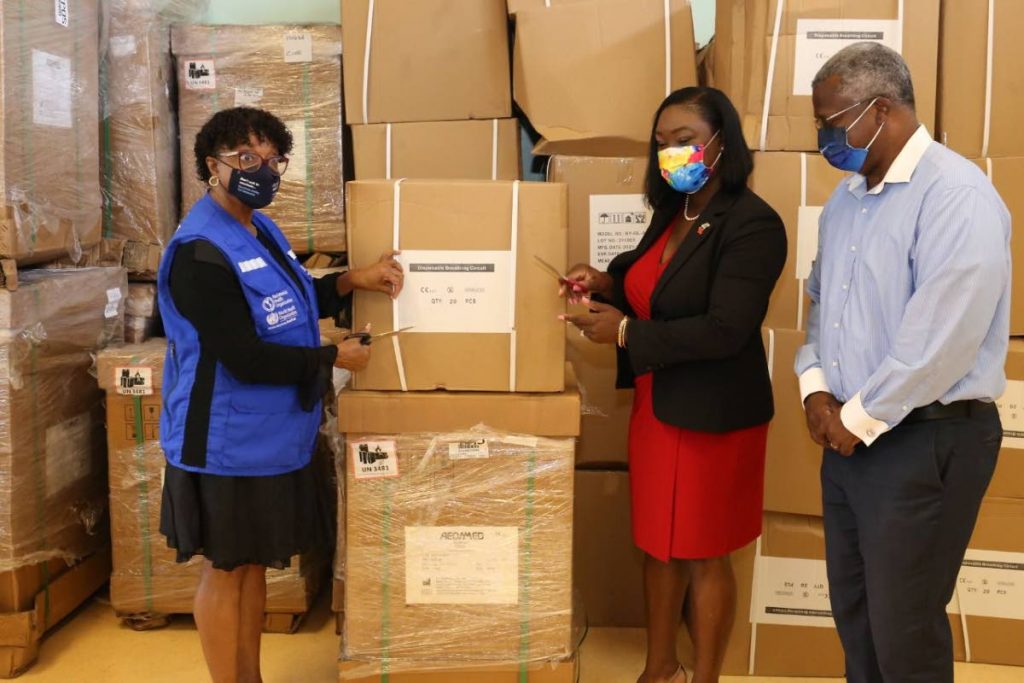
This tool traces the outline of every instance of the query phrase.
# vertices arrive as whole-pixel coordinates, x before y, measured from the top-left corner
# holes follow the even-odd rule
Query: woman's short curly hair
[[[247,107],[237,107],[218,112],[211,117],[197,135],[194,148],[197,176],[204,183],[210,179],[211,175],[206,159],[225,149],[230,150],[247,143],[254,135],[260,142],[267,142],[275,146],[279,154],[286,155],[292,151],[293,137],[283,122],[273,114],[264,110]]]

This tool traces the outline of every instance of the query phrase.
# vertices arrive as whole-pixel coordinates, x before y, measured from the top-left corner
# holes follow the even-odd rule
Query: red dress
[[[629,437],[629,458],[634,542],[642,551],[664,562],[670,559],[704,559],[725,555],[752,542],[761,532],[767,424],[721,434],[693,431],[665,424],[655,417],[652,400],[652,374],[637,376]],[[650,297],[667,265],[659,262],[672,231],[667,231],[630,269],[625,280],[626,296],[638,319],[650,320]]]

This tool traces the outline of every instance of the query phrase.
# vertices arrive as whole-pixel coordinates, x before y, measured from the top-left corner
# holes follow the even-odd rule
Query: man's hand
[[[613,307],[613,306],[593,301],[586,297],[582,303],[592,309],[590,313],[575,315],[565,315],[559,316],[560,319],[573,325],[581,330],[581,334],[591,341],[598,344],[616,344],[618,340],[618,329],[625,314]]]
[[[849,457],[853,455],[856,447],[861,441],[857,436],[853,434],[846,428],[837,412],[828,427],[827,433],[828,447],[845,457]]]
[[[828,431],[833,419],[838,419],[842,406],[832,394],[825,392],[816,392],[809,395],[804,402],[806,419],[809,432],[812,440],[821,447],[832,447],[828,442]]]

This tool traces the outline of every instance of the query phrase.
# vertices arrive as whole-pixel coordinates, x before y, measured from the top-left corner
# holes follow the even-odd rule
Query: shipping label
[[[183,62],[185,88],[188,90],[216,90],[216,68],[214,59],[188,59]]]
[[[798,231],[796,265],[796,279],[801,280],[807,280],[811,273],[814,261],[817,255],[819,239],[819,222],[824,206],[800,206],[798,212]]]
[[[55,16],[55,22],[66,28],[70,26],[70,17],[69,4],[70,0],[54,0]]]
[[[259,105],[264,95],[264,89],[260,87],[235,87],[235,98],[234,103],[236,108],[246,106],[251,107],[255,107]]]
[[[636,248],[650,223],[652,214],[649,208],[645,206],[642,194],[609,194],[605,195],[590,195],[590,265],[601,271],[607,270],[608,264],[618,255]]]
[[[481,459],[485,459],[490,457],[490,452],[489,445],[486,439],[481,439],[477,440],[468,440],[449,443],[448,448],[449,459],[454,460]]]
[[[119,317],[120,309],[120,303],[123,297],[122,291],[118,288],[111,288],[106,291],[107,301],[104,314],[107,319]]]
[[[397,301],[401,327],[414,326],[410,333],[508,333],[512,331],[512,313],[514,306],[512,284],[511,251],[426,251],[404,250],[398,259],[404,266],[406,275],[403,289]]]
[[[283,41],[284,59],[285,63],[303,63],[312,61],[312,34],[308,31],[292,31],[285,34]]]
[[[73,116],[73,76],[72,63],[70,59],[38,50],[32,50],[33,106],[33,124],[68,129],[72,128]]]
[[[89,412],[84,412],[68,420],[48,428],[45,435],[46,461],[46,496],[50,497],[89,475],[91,468],[93,442],[93,418]]]
[[[752,602],[750,619],[752,623],[833,628],[834,624],[829,597],[829,592],[825,560],[815,560],[761,556],[756,559],[754,595]]]
[[[122,58],[135,55],[137,51],[137,43],[135,35],[124,35],[120,36],[114,36],[110,38],[110,43],[109,48],[111,56],[115,58]]]
[[[117,393],[121,395],[134,396],[145,396],[152,395],[154,390],[153,379],[153,369],[149,367],[140,367],[121,367],[115,368],[115,376],[117,380]]]
[[[811,96],[813,79],[824,64],[833,56],[846,47],[855,43],[867,41],[877,42],[889,47],[897,52],[901,52],[902,46],[901,26],[899,20],[825,19],[798,19],[795,51],[793,96]]]
[[[956,591],[961,611],[968,616],[1024,620],[1024,553],[1005,552],[969,549],[966,553],[960,572]]]
[[[307,125],[305,119],[293,119],[285,122],[286,126],[293,136],[293,146],[289,156],[289,166],[281,180],[305,186],[309,181],[309,170],[307,151]]]
[[[1012,449],[1024,449],[1024,381],[1018,380],[1007,380],[1007,385],[1003,394],[996,402],[1003,429],[1002,447]]]
[[[519,529],[515,527],[405,527],[406,572],[406,603],[411,604],[512,605],[518,604],[519,546]]]
[[[399,466],[396,441],[358,441],[350,444],[350,451],[354,478],[358,480],[367,479],[394,478],[399,476]]]

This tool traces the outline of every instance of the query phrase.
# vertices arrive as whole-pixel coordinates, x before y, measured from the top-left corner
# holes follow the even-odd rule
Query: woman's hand
[[[563,283],[558,294],[566,298],[572,303],[576,304],[581,302],[586,295],[597,294],[609,298],[612,288],[612,280],[609,275],[585,264],[578,264],[571,269],[565,278],[571,283],[571,285]]]
[[[588,313],[577,315],[559,315],[560,319],[575,326],[581,331],[581,335],[593,342],[599,344],[617,344],[619,326],[623,320],[624,314],[613,306],[593,301],[589,298],[583,298],[581,302],[592,310]]]
[[[363,268],[351,270],[349,274],[349,282],[354,289],[385,293],[396,299],[403,288],[404,281],[404,273],[402,265],[394,258],[401,253],[397,251],[387,251],[376,264]]]
[[[371,350],[371,346],[367,344],[362,344],[360,338],[353,338],[341,342],[337,344],[338,352],[334,365],[336,367],[348,370],[352,372],[358,372],[365,369],[369,365]],[[369,333],[370,327],[368,324],[363,331]]]

